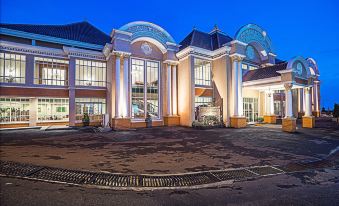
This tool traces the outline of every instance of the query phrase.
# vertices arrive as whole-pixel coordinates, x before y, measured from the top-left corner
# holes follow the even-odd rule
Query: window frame
[[[108,82],[107,79],[107,62],[105,61],[96,60],[88,59],[78,58],[76,59],[75,60],[75,86],[78,87],[92,87],[96,88],[96,87],[100,88],[107,87]],[[88,77],[93,75],[93,74],[97,75],[98,74],[102,74],[100,76],[102,80],[85,80],[84,77],[86,73]],[[87,86],[84,82],[91,82],[91,84]],[[89,61],[92,64],[88,65]],[[94,71],[93,68],[97,68]],[[101,68],[101,73],[99,71]],[[81,75],[82,77],[84,79],[81,79]]]
[[[0,62],[1,60],[0,67],[0,83],[3,84],[25,84],[26,82],[26,73],[27,61],[27,57],[25,54],[21,54],[3,51],[1,51],[0,54]],[[10,72],[6,70],[6,66],[9,62],[10,68],[14,63],[14,76],[11,78],[15,80],[18,79],[20,80],[17,82],[12,82],[8,80],[5,79],[10,77],[10,76],[5,74]],[[7,60],[6,58],[9,54],[9,58]],[[12,55],[13,56],[15,57],[13,59]],[[19,66],[19,68],[16,67]],[[19,73],[19,75],[16,74]]]
[[[212,65],[212,61],[206,59],[194,57],[193,63],[194,75],[194,83],[196,87],[204,87],[211,88],[213,84],[213,80]],[[198,61],[207,62],[208,62],[209,66],[209,71],[210,69],[209,76],[209,80],[207,80],[204,78],[207,73],[207,72],[203,71],[207,69],[205,63],[203,67],[202,65],[199,70],[200,71],[195,71],[197,70],[196,63],[197,59]],[[197,79],[197,73],[201,73],[202,79]],[[209,82],[209,84],[199,84],[199,81],[204,82]]]
[[[132,65],[133,59],[143,61],[144,63],[144,75],[143,73],[144,80],[143,91],[144,89],[143,98],[144,102],[148,102],[147,95],[147,62],[156,62],[158,65],[158,113],[158,117],[152,118],[154,120],[161,120],[162,118],[162,107],[161,88],[161,82],[162,66],[161,61],[152,59],[149,59],[137,57],[131,57],[129,60],[129,71],[130,77],[129,75],[130,80],[129,84],[130,88],[129,103],[130,101],[130,111],[131,119],[134,121],[144,121],[147,115],[147,104],[144,104],[144,118],[134,118],[133,116],[132,97],[132,82],[133,84],[132,77]]]

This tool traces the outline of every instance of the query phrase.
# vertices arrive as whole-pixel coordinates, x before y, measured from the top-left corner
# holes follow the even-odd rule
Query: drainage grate
[[[255,177],[280,174],[286,172],[295,172],[309,169],[324,168],[334,166],[335,162],[327,160],[322,160],[320,161],[292,163],[282,167],[274,166],[261,166],[238,169],[222,170],[191,173],[172,175],[133,175],[113,173],[82,171],[49,167],[45,167],[8,161],[0,161],[0,174],[3,175],[29,178],[37,180],[43,180],[73,184],[95,185],[98,186],[136,188],[165,188],[186,187],[216,183],[229,180],[242,180]]]
[[[36,179],[74,184],[82,184],[102,186],[113,187],[167,187],[185,187],[215,183],[228,180],[238,180],[272,174],[278,174],[282,172],[281,170],[270,166],[245,168],[243,169],[223,170],[206,172],[191,173],[174,175],[131,175],[97,172],[82,171],[65,169],[48,167],[44,167],[20,163],[0,161],[0,174],[21,177],[26,177]]]
[[[82,171],[72,170],[54,168],[47,167],[31,175],[30,177],[38,179],[42,179],[45,180],[63,182],[77,184],[82,184],[87,181],[91,180],[91,179],[94,175],[94,173]]]
[[[222,181],[231,180],[237,180],[249,178],[253,177],[258,176],[258,175],[251,172],[246,169],[236,169],[238,170],[233,170],[219,171],[213,172],[214,175]]]
[[[268,166],[265,166],[261,167],[257,167],[249,168],[248,170],[262,176],[269,175],[271,175],[283,173],[284,172],[280,169],[274,167]]]
[[[8,161],[0,161],[0,173],[6,175],[19,176],[26,177],[24,176],[29,176],[35,173],[36,172],[37,172],[44,168],[40,166],[31,165],[29,164],[19,163]]]

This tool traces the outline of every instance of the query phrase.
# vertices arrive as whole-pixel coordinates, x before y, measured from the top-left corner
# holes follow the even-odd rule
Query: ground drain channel
[[[146,187],[157,188],[186,187],[210,184],[232,180],[238,180],[266,175],[269,175],[283,173],[283,171],[272,166],[254,167],[239,169],[223,170],[203,172],[179,174],[177,175],[133,175],[110,173],[73,170],[48,167],[35,166],[35,165],[19,163],[7,161],[0,161],[0,174],[9,176],[20,177],[39,180],[68,183],[72,184],[101,186],[112,187]]]
[[[85,171],[47,167],[33,165],[8,161],[0,161],[0,175],[6,176],[26,178],[30,179],[55,182],[59,182],[71,184],[99,186],[115,188],[167,188],[192,187],[202,185],[211,185],[225,181],[243,180],[263,176],[280,174],[285,172],[290,172],[291,167],[282,168],[271,166],[260,166],[236,169],[220,170],[191,173],[168,175],[134,175],[114,173],[100,172]],[[300,171],[300,164],[295,171]],[[304,169],[309,169],[309,166],[304,165]],[[319,164],[315,165],[319,167]]]

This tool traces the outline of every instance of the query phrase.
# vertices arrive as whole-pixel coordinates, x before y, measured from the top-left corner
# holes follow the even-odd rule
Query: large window
[[[138,119],[143,119],[147,116],[147,112],[152,118],[159,118],[159,62],[142,60],[138,59],[132,59],[131,79],[132,81],[132,117]]]
[[[54,85],[66,85],[69,83],[67,82],[68,76],[68,68],[69,62],[65,60],[64,60],[45,58],[36,57],[35,60],[35,84]]]
[[[23,55],[14,54],[6,53],[0,53],[0,82],[15,83],[25,83],[25,70],[26,64],[25,66],[26,61],[26,57]]]
[[[90,115],[96,115],[105,114],[106,112],[106,100],[101,98],[76,98],[76,114],[81,116],[85,113],[89,114]]]
[[[76,85],[87,86],[92,86],[105,87],[106,85],[106,63],[94,61],[82,60],[76,60]]]
[[[195,107],[201,106],[204,105],[210,105],[212,102],[212,97],[205,97],[195,96]]]
[[[195,58],[194,61],[195,82],[195,85],[206,86],[211,86],[211,63],[208,61],[207,61],[200,59]]]
[[[69,100],[65,98],[39,98],[38,101],[38,121],[42,122],[43,121],[68,121],[69,119]]]
[[[0,123],[12,123],[25,122],[29,122],[29,110],[30,102],[28,98],[0,98]]]

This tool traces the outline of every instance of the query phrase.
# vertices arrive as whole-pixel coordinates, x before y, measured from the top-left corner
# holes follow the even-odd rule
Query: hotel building
[[[303,127],[314,127],[314,117],[319,116],[320,91],[318,66],[314,59],[297,56],[285,61],[278,59],[267,32],[257,25],[249,24],[240,28],[233,37],[222,32],[216,27],[209,33],[194,29],[178,44],[167,31],[153,23],[140,21],[127,24],[118,29],[113,29],[109,36],[87,22],[82,22],[64,25],[0,24],[0,127],[18,127],[52,125],[68,125],[73,126],[82,125],[83,114],[88,112],[92,125],[102,124],[118,129],[146,127],[145,117],[151,117],[153,126],[174,125],[191,126],[196,117],[196,107],[203,105],[219,106],[223,123],[228,127],[244,127],[247,123],[256,122],[262,117],[266,123],[275,123],[278,117],[282,119],[283,131],[294,131],[296,118],[303,118]]]

